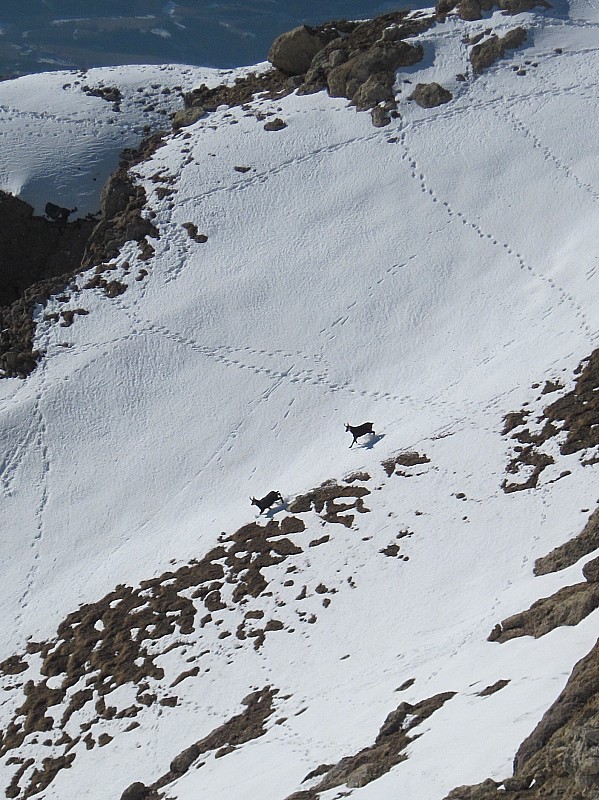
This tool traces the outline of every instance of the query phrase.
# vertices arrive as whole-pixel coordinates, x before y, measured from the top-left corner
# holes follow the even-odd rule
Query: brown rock
[[[499,0],[499,7],[503,10],[505,14],[512,15],[528,11],[530,11],[536,7],[551,8],[550,4],[544,0]]]
[[[394,74],[390,72],[382,72],[370,75],[367,79],[358,89],[353,97],[352,102],[359,110],[372,109],[380,103],[394,98],[393,90],[394,78]]]
[[[519,27],[508,32],[505,36],[501,38],[494,34],[472,48],[470,55],[470,60],[476,73],[480,72],[489,67],[497,60],[503,56],[506,50],[515,49],[523,44],[527,37],[526,29]]]
[[[561,570],[573,565],[581,558],[599,548],[599,508],[589,518],[581,533],[572,539],[556,548],[547,555],[537,559],[534,568],[534,575],[542,575]]]
[[[423,50],[421,46],[413,46],[401,41],[387,44],[382,43],[374,46],[369,50],[355,56],[340,66],[331,70],[328,76],[328,86],[329,94],[334,97],[346,97],[352,100],[360,87],[374,74],[386,72],[393,72],[403,66],[410,66],[423,59]]]
[[[462,20],[473,21],[478,20],[482,18],[481,6],[479,0],[460,0],[458,7],[458,15]]]
[[[122,794],[120,800],[146,800],[150,791],[142,782],[135,782],[128,787]]]
[[[302,25],[280,35],[273,43],[266,59],[276,68],[288,75],[300,75],[307,72],[315,55],[327,44],[328,39],[316,29],[306,25]]]
[[[438,83],[433,82],[428,84],[418,83],[414,91],[409,99],[413,100],[420,106],[424,108],[432,108],[446,103],[453,99],[453,95]]]
[[[275,119],[268,122],[264,125],[264,131],[277,131],[287,127],[287,124],[283,120],[279,118],[275,118]]]
[[[191,108],[182,109],[176,112],[172,120],[172,126],[175,131],[193,124],[203,117],[206,113],[205,109],[199,105]]]

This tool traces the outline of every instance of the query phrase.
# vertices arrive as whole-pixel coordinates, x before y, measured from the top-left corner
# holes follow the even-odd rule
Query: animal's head
[[[250,497],[251,503],[253,505],[254,505],[258,506],[258,502],[256,498],[254,497]]]
[[[348,432],[350,431],[350,427],[348,423],[346,423],[345,426],[345,431]]]

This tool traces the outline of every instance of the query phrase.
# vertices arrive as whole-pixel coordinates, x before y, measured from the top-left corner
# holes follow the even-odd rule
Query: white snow
[[[397,80],[438,80],[457,94],[451,103],[429,111],[402,101],[400,118],[384,129],[326,93],[252,104],[285,119],[288,128],[272,133],[244,110],[223,108],[167,140],[150,161],[136,167],[160,232],[145,280],[137,281],[137,247],[126,245],[118,262],[133,264],[125,295],[110,300],[99,290],[73,290],[67,303],[52,299],[38,315],[37,345],[46,355],[29,379],[0,381],[0,527],[3,532],[2,609],[0,660],[22,650],[27,640],[51,638],[63,616],[123,583],[132,585],[204,553],[255,515],[247,497],[278,489],[286,499],[359,469],[371,473],[365,512],[351,526],[322,526],[314,513],[301,514],[308,529],[290,538],[302,546],[292,587],[284,587],[287,563],[267,569],[272,594],[249,604],[284,622],[286,630],[269,633],[261,649],[217,636],[219,627],[196,629],[180,650],[161,656],[166,688],[200,651],[200,674],[177,685],[178,706],[144,708],[138,729],[124,734],[125,720],[112,720],[110,745],[88,751],[79,743],[76,760],[44,792],[45,799],[115,798],[136,779],[149,783],[167,771],[173,757],[242,709],[241,699],[265,684],[279,689],[267,734],[187,774],[168,787],[169,797],[280,800],[297,789],[308,772],[372,744],[387,714],[403,701],[414,703],[442,691],[458,693],[420,727],[405,762],[354,794],[366,800],[398,797],[440,800],[455,785],[508,776],[516,749],[562,690],[574,664],[596,642],[598,611],[575,627],[499,644],[486,641],[495,623],[581,578],[580,564],[553,575],[533,577],[534,560],[579,532],[597,503],[597,464],[583,467],[578,456],[560,456],[534,490],[505,494],[501,489],[511,450],[501,433],[503,415],[528,403],[539,411],[550,401],[531,386],[558,379],[569,389],[575,368],[599,341],[597,87],[596,4],[579,2],[562,18],[535,14],[466,23],[452,19],[426,33],[432,58],[422,77],[414,67]],[[33,76],[0,84],[1,188],[19,194],[41,211],[47,199],[96,212],[99,189],[123,146],[134,144],[148,118],[135,107],[136,87],[221,82],[222,74],[189,68],[128,67],[89,71],[81,83],[118,85],[126,98],[119,115],[103,99],[83,95],[70,73]],[[467,65],[462,33],[533,22],[533,41],[466,85],[453,80]],[[387,478],[380,462],[401,450],[415,450],[431,461]],[[373,420],[379,439],[372,445],[350,448],[344,424]],[[43,313],[81,307],[90,311],[67,329],[43,320]],[[174,195],[159,200],[151,175],[174,175]],[[213,615],[233,632],[244,614],[232,606]],[[413,534],[397,541],[407,562],[379,552],[406,528]],[[181,225],[193,221],[209,241],[198,245]],[[314,588],[320,583],[337,590],[326,609]],[[476,694],[500,678],[511,681],[487,699]],[[520,78],[510,67],[526,59],[539,63]],[[312,549],[307,544],[327,532],[332,540]],[[297,610],[318,616],[314,625],[302,621]],[[309,594],[301,605],[294,601],[304,584]],[[416,680],[408,690],[395,691],[409,677]],[[14,772],[0,766],[6,785]]]

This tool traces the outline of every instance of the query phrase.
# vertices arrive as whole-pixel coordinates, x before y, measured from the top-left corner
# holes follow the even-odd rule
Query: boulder
[[[490,66],[497,60],[503,56],[506,50],[514,49],[518,47],[526,40],[527,36],[526,30],[521,27],[510,30],[505,36],[501,38],[494,34],[473,47],[470,54],[470,60],[473,66],[475,72],[479,73]]]
[[[442,19],[454,9],[457,4],[457,0],[437,0],[435,7],[435,12],[437,17]]]
[[[375,46],[365,52],[357,54],[341,65],[331,70],[328,75],[328,86],[329,94],[334,97],[346,97],[351,100],[359,89],[372,75],[387,72],[392,73],[394,80],[394,73],[398,68],[415,64],[423,59],[423,50],[421,46],[413,46],[401,41]]]
[[[585,564],[582,570],[584,576],[587,582],[591,582],[594,583],[599,582],[599,556],[590,561]]]
[[[390,116],[387,110],[383,107],[376,105],[371,111],[372,122],[374,126],[380,128],[390,124],[391,120]]]
[[[544,0],[499,0],[499,6],[506,15],[513,15],[524,12],[530,11],[536,7],[551,8],[550,4]]]
[[[474,21],[482,18],[481,4],[480,4],[479,0],[460,0],[458,7],[458,16],[462,19],[468,21]]]
[[[128,787],[122,794],[120,800],[146,800],[150,791],[142,782],[135,782]]]
[[[433,82],[428,84],[418,83],[409,99],[413,100],[420,106],[424,108],[432,108],[446,103],[453,99],[453,95],[446,89],[437,83]]]
[[[284,129],[288,125],[285,121],[280,118],[276,118],[273,120],[269,121],[263,126],[265,131],[276,131]]]
[[[204,107],[199,106],[179,110],[175,113],[172,119],[172,126],[175,131],[193,124],[206,114]]]
[[[372,109],[380,103],[394,98],[393,90],[394,78],[394,74],[389,72],[371,74],[367,79],[358,89],[353,96],[352,102],[359,110]]]
[[[299,75],[307,72],[315,55],[327,44],[328,39],[318,30],[308,26],[302,25],[279,36],[272,44],[267,57],[268,61],[276,68],[288,75]]]

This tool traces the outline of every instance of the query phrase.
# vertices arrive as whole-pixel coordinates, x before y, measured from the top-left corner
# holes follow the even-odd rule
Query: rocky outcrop
[[[296,83],[280,70],[273,69],[260,74],[251,73],[235,80],[231,86],[223,84],[216,87],[209,87],[203,84],[184,95],[184,101],[186,109],[200,110],[186,115],[182,112],[174,117],[179,128],[193,123],[207,112],[212,112],[222,105],[233,107],[240,106],[250,102],[257,93],[272,100],[291,93],[296,87]]]
[[[40,354],[33,350],[34,323],[33,312],[36,305],[45,303],[49,296],[62,290],[68,282],[71,274],[79,270],[88,239],[96,223],[91,219],[80,219],[71,223],[50,221],[33,215],[33,208],[23,201],[4,192],[0,192],[0,210],[2,221],[0,228],[0,338],[0,375],[7,377],[25,377],[35,368]]]
[[[563,800],[595,800],[599,795],[599,640],[588,654],[576,664],[565,688],[534,730],[521,745],[515,757],[513,776],[502,781],[487,780],[475,786],[464,786],[454,789],[444,800]],[[586,582],[563,588],[550,597],[534,603],[528,611],[513,616],[496,626],[489,639],[502,642],[521,635],[541,636],[559,625],[574,625],[599,605],[599,555],[584,566],[583,572]],[[599,509],[591,515],[582,533],[535,563],[535,574],[541,575],[567,568],[598,547]]]
[[[525,447],[514,447],[515,453],[507,468],[507,472],[514,475],[525,474],[527,479],[519,483],[503,483],[504,491],[509,492],[536,487],[543,470],[556,461],[543,447],[546,443],[560,435],[559,450],[563,456],[581,452],[581,463],[586,466],[597,463],[599,459],[594,450],[599,444],[599,427],[596,423],[599,413],[599,348],[580,363],[575,372],[576,378],[574,388],[543,409],[541,416],[534,420],[529,420],[527,411],[512,412],[504,417],[505,425],[503,433],[511,433],[511,437]],[[547,557],[549,561],[560,558],[570,551],[574,555],[596,540],[593,523],[581,538],[565,544]],[[541,393],[543,395],[558,391],[559,387],[549,383]],[[570,471],[564,470],[559,477],[567,476]],[[592,548],[580,554],[592,552]],[[591,451],[585,457],[584,451]]]
[[[447,103],[453,98],[452,94],[438,83],[434,82],[429,84],[418,83],[414,91],[409,99],[413,100],[420,106],[424,108],[432,108]]]
[[[303,84],[298,88],[298,94],[307,94],[325,89],[334,97],[346,97],[360,110],[372,109],[381,103],[394,103],[393,87],[395,80],[395,71],[401,67],[413,65],[423,58],[422,46],[408,44],[405,39],[415,36],[427,29],[434,21],[433,16],[407,20],[407,12],[395,12],[358,24],[344,31],[344,35],[331,41],[317,53],[305,75]],[[386,121],[379,118],[378,124]]]
[[[413,46],[401,41],[390,43],[383,42],[374,45],[369,49],[350,58],[344,63],[331,69],[327,77],[327,85],[329,93],[332,97],[345,97],[355,102],[356,96],[366,82],[378,75],[378,86],[382,88],[389,87],[377,101],[391,99],[392,95],[390,89],[393,85],[395,70],[403,66],[410,66],[423,59],[423,51],[421,46]]]
[[[570,800],[595,800],[599,795],[599,641],[588,654],[576,664],[566,686],[532,733],[521,745],[514,760],[513,776],[502,781],[487,780],[475,786],[456,788],[446,796],[446,800]]]
[[[32,207],[24,201],[0,190],[0,272],[2,279],[0,286],[0,307],[9,306],[23,295],[24,291],[33,284],[62,274],[79,265],[95,221],[88,219],[78,219],[71,223],[50,221],[41,216],[34,216]]]
[[[146,202],[146,195],[143,187],[135,184],[130,174],[131,167],[149,158],[162,144],[162,136],[158,134],[145,140],[138,150],[125,149],[122,154],[119,169],[110,177],[101,194],[101,219],[92,232],[80,268],[85,269],[115,257],[124,243],[128,241],[135,241],[142,245],[146,237],[159,238],[158,231],[150,221],[142,216],[142,210]]]
[[[205,116],[206,112],[202,106],[197,106],[195,107],[182,109],[176,112],[175,113],[172,119],[172,126],[174,131],[177,131],[184,127],[192,125],[200,119]]]
[[[291,76],[305,74],[309,68],[314,57],[330,40],[339,37],[339,32],[331,25],[318,28],[303,25],[280,35],[273,43],[266,59],[277,69]]]
[[[515,49],[523,44],[527,37],[526,30],[520,26],[511,30],[503,37],[499,37],[494,34],[485,39],[481,42],[473,47],[470,53],[470,58],[474,71],[479,73],[491,66],[497,60],[503,56],[507,50]]]
[[[35,327],[33,313],[36,306],[45,304],[49,297],[64,292],[77,273],[91,266],[113,258],[126,241],[137,240],[142,248],[147,247],[146,236],[158,237],[158,231],[141,213],[146,201],[145,189],[134,184],[129,172],[131,166],[149,157],[161,145],[160,135],[147,139],[138,150],[124,150],[119,170],[109,179],[101,195],[101,217],[99,222],[93,218],[71,222],[52,222],[33,215],[33,209],[21,200],[0,191],[0,210],[3,214],[0,235],[0,331],[0,376],[25,378],[35,369],[41,354],[33,349]]]
[[[549,597],[543,598],[537,601],[527,610],[514,615],[504,620],[494,628],[487,640],[502,643],[521,636],[530,636],[538,638],[561,626],[575,626],[599,606],[599,583],[587,581],[570,586],[564,587]]]
[[[426,699],[414,705],[404,702],[387,716],[373,744],[350,756],[343,758],[335,765],[320,765],[303,780],[307,781],[322,775],[322,779],[312,789],[297,792],[289,796],[286,800],[318,800],[320,793],[344,785],[351,789],[363,787],[385,774],[408,757],[405,751],[409,744],[417,738],[419,734],[411,732],[419,725],[439,709],[454,696],[455,692],[445,692]]]
[[[140,782],[136,782],[130,785],[121,796],[121,800],[157,800],[162,796],[160,791],[189,771],[200,756],[211,751],[215,751],[215,757],[220,757],[232,751],[238,746],[266,734],[265,723],[274,710],[274,698],[279,691],[270,687],[266,687],[252,693],[243,699],[244,711],[232,717],[202,739],[192,744],[172,759],[169,770],[148,786]],[[196,767],[202,767],[201,763]]]
[[[497,6],[506,15],[512,15],[538,8],[548,8],[552,6],[545,0],[437,0],[435,11],[437,18],[443,19],[456,8],[457,16],[466,21],[474,21],[482,18],[483,12],[487,12]]]
[[[572,539],[556,548],[547,555],[537,559],[534,568],[535,575],[543,575],[561,570],[573,565],[583,557],[591,553],[599,548],[599,508],[591,514],[581,533]],[[591,580],[588,575],[595,569],[592,565],[596,563],[596,559],[586,565],[583,571],[587,580]]]
[[[507,15],[513,15],[529,11],[539,7],[544,8],[551,8],[551,4],[542,0],[499,0],[499,8]]]

